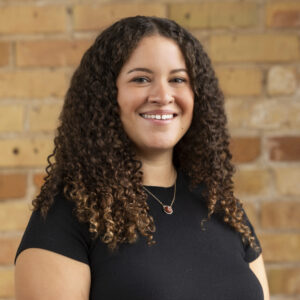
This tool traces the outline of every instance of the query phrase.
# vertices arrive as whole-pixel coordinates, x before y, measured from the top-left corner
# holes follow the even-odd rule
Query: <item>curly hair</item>
[[[158,35],[174,40],[181,50],[185,60],[194,94],[194,108],[191,126],[181,140],[174,146],[173,161],[175,168],[188,176],[190,190],[203,182],[206,187],[203,195],[207,202],[208,214],[205,222],[214,214],[220,216],[224,222],[241,234],[242,240],[257,251],[260,249],[246,221],[242,203],[234,196],[232,177],[236,169],[231,162],[232,155],[229,150],[229,134],[226,127],[227,119],[224,110],[224,98],[210,60],[199,41],[193,35],[173,21],[168,19],[155,17],[136,16],[122,19],[105,29],[96,39],[92,46],[86,51],[72,77],[59,118],[60,123],[55,134],[53,151],[47,159],[46,175],[39,194],[32,202],[34,210],[40,210],[44,219],[54,200],[54,196],[62,190],[66,198],[75,203],[74,212],[79,222],[88,223],[93,239],[100,237],[111,251],[116,251],[121,243],[135,243],[139,233],[146,237],[149,246],[157,242],[152,238],[156,229],[153,217],[148,212],[147,195],[143,188],[143,180],[142,164],[133,149],[131,141],[124,130],[120,118],[120,111],[118,106],[116,81],[120,70],[143,37]],[[55,160],[52,164],[50,160],[52,156]]]

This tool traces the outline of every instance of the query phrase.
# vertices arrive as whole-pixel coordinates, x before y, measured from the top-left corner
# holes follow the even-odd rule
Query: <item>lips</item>
[[[153,110],[149,111],[146,111],[139,114],[142,115],[146,115],[144,114],[149,115],[173,115],[174,117],[178,115],[175,111],[169,110]]]

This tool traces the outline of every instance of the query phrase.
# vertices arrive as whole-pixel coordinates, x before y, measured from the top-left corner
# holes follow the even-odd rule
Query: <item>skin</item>
[[[187,72],[173,70],[186,69],[185,61],[176,43],[171,40],[158,36],[152,36],[142,40],[122,69],[117,80],[118,94],[118,101],[121,111],[121,119],[125,130],[135,145],[137,153],[143,164],[144,185],[171,186],[176,178],[176,172],[172,162],[173,148],[186,132],[191,124],[194,99]],[[17,260],[15,271],[15,300],[88,300],[91,282],[90,269],[88,265],[68,257],[43,249],[32,248],[22,251]],[[170,109],[178,114],[176,118],[167,124],[157,124],[143,118],[138,114],[154,109]],[[269,292],[262,255],[248,265],[259,280],[264,290],[265,300],[269,300]],[[147,69],[142,71],[131,71],[136,68],[142,68]]]
[[[144,180],[144,184],[149,185],[171,186],[174,182],[176,174],[175,169],[172,164],[173,148],[187,131],[191,124],[193,112],[194,97],[184,58],[178,46],[173,40],[157,35],[149,37],[143,38],[138,45],[127,62],[123,66],[117,79],[118,99],[117,99],[120,109],[121,120],[125,130],[129,137],[134,143],[137,154],[143,165]],[[172,121],[161,121],[162,125],[140,116],[141,113],[153,111],[154,110],[170,110],[178,115]]]

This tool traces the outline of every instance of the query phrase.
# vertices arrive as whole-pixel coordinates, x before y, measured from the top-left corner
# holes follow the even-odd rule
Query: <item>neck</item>
[[[172,161],[172,155],[173,153],[169,151],[169,152],[162,153],[158,155],[154,155],[152,154],[147,156],[143,155],[144,156],[138,155],[138,158],[142,161],[143,180],[143,185],[154,186],[168,187],[173,185],[176,179],[177,173]]]

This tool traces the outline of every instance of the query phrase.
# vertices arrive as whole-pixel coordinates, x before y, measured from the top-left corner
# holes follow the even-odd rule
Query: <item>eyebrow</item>
[[[127,74],[131,73],[135,71],[139,71],[146,72],[152,74],[153,74],[153,71],[147,68],[135,68],[127,72]],[[178,69],[175,69],[170,72],[171,74],[179,72],[184,72],[188,73],[186,69],[182,68]]]

